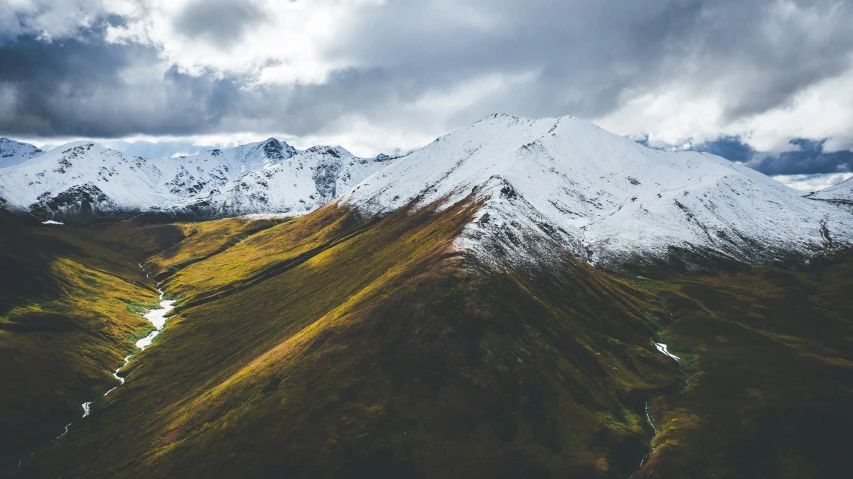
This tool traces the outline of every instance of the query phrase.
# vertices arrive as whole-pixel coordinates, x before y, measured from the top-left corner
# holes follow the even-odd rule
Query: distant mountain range
[[[636,261],[675,260],[691,263],[706,261],[775,261],[794,256],[807,258],[836,245],[853,243],[853,217],[848,210],[815,199],[842,199],[851,197],[850,181],[808,199],[759,172],[710,154],[693,152],[670,152],[651,149],[574,117],[535,119],[496,114],[400,158],[358,158],[341,147],[316,146],[302,151],[276,139],[225,149],[213,149],[195,156],[158,159],[131,157],[90,142],[73,143],[39,154],[33,146],[6,141],[4,147],[16,164],[0,170],[0,194],[12,209],[27,211],[43,219],[155,212],[199,219],[257,213],[299,213],[312,211],[340,196],[340,201],[369,215],[386,213],[405,207],[447,207],[471,196],[482,203],[475,218],[457,241],[458,247],[515,257],[546,256],[558,246],[595,265]]]
[[[199,218],[270,212],[284,213],[313,211],[379,169],[390,159],[386,156],[369,159],[356,157],[341,147],[316,146],[300,152],[283,141],[272,139],[231,148],[213,149],[194,156],[157,159],[133,157],[91,142],[70,143],[44,153],[31,145],[5,140],[1,155],[9,157],[8,166],[0,170],[0,195],[12,209],[29,212],[43,219],[150,212],[173,214],[189,214]]]

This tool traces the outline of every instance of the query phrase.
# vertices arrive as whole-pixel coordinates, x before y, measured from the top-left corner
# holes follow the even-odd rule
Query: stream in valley
[[[150,310],[142,316],[151,323],[155,329],[149,334],[135,343],[137,350],[126,356],[123,363],[115,371],[110,374],[119,381],[119,384],[107,391],[104,396],[108,395],[119,387],[125,383],[125,378],[119,375],[119,372],[129,363],[131,358],[151,345],[156,337],[164,328],[167,319],[166,315],[173,310],[176,301],[163,299],[165,294],[160,288],[158,282],[159,301],[160,299],[159,308]],[[91,414],[92,401],[82,403],[83,414],[81,418],[85,418]],[[63,432],[53,440],[59,439],[68,433],[73,422],[65,425]],[[33,453],[19,461],[18,466],[20,467],[24,460],[35,455]],[[147,271],[145,277],[149,277]],[[140,267],[145,272],[144,268]]]

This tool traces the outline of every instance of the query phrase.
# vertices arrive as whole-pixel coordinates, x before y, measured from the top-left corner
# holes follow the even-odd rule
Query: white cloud
[[[835,173],[833,174],[801,175],[785,175],[773,176],[772,178],[792,188],[805,192],[813,192],[822,190],[828,188],[848,179],[853,177],[853,173]]]
[[[512,1],[382,0],[0,0],[0,43],[24,32],[54,40],[78,36],[85,39],[84,30],[109,22],[104,38],[112,45],[147,46],[151,56],[141,61],[137,49],[104,63],[104,70],[114,66],[119,79],[91,74],[93,81],[112,81],[111,89],[92,87],[102,98],[66,95],[33,108],[21,104],[18,117],[0,118],[11,132],[25,113],[40,134],[70,135],[93,131],[102,136],[173,132],[221,145],[237,138],[298,135],[311,141],[338,142],[363,154],[412,148],[495,111],[534,116],[579,115],[622,135],[648,134],[651,143],[681,145],[737,135],[758,151],[789,151],[791,138],[829,139],[825,150],[853,148],[853,28],[853,9],[847,1],[723,0],[712,2],[686,2],[679,0],[624,0],[618,5],[595,2]],[[31,101],[49,96],[39,88]],[[178,78],[174,71],[200,78]]]
[[[132,42],[152,45],[161,49],[164,61],[177,65],[182,72],[195,75],[212,71],[221,74],[248,75],[256,83],[322,83],[330,71],[351,65],[324,56],[324,48],[334,40],[336,34],[361,6],[382,3],[375,0],[316,0],[312,2],[260,0],[250,2],[260,18],[248,25],[241,35],[224,45],[208,37],[191,35],[180,27],[186,26],[174,19],[180,19],[186,10],[193,7],[197,0],[149,0],[127,17],[127,24],[110,28],[107,39],[114,42]],[[198,8],[209,7],[206,3],[201,3]]]

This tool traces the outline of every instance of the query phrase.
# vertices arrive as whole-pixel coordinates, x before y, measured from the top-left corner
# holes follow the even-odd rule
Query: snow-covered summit
[[[30,144],[16,141],[6,138],[0,138],[0,169],[16,165],[28,160],[42,153],[42,150]]]
[[[853,216],[838,207],[801,198],[795,191],[755,171],[713,155],[693,152],[669,152],[650,149],[574,117],[535,119],[498,114],[444,136],[377,172],[343,196],[342,201],[373,214],[397,209],[413,201],[423,206],[437,201],[448,206],[474,193],[485,201],[478,220],[468,227],[458,244],[473,250],[488,242],[500,241],[510,251],[516,242],[541,242],[554,248],[559,245],[592,262],[608,262],[631,257],[665,258],[675,248],[708,252],[735,259],[767,259],[791,250],[806,254],[826,248],[830,236],[837,243],[853,241]]]

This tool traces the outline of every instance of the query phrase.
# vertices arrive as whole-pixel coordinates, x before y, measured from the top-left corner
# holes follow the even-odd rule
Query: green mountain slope
[[[846,296],[853,286],[853,258],[839,256],[799,269],[727,267],[726,274],[682,275],[657,264],[654,279],[599,271],[565,254],[546,262],[487,262],[454,247],[454,240],[481,205],[469,199],[447,209],[404,209],[373,219],[331,204],[303,218],[252,224],[243,220],[167,225],[106,224],[79,229],[78,235],[144,264],[179,304],[158,341],[124,369],[128,382],[95,407],[91,415],[14,472],[22,477],[594,477],[606,478],[767,477],[835,478],[845,473],[844,439],[853,422],[847,407],[853,397],[853,311]],[[652,341],[665,342],[681,362],[659,352]]]
[[[569,259],[539,271],[501,272],[451,248],[451,242],[478,205],[464,204],[439,213],[399,211],[380,220],[363,222],[351,211],[328,207],[307,217],[269,228],[221,253],[193,264],[167,282],[168,291],[179,292],[180,310],[157,343],[128,368],[128,383],[85,423],[43,453],[52,459],[30,463],[28,471],[51,476],[132,477],[144,473],[165,477],[180,474],[261,477],[285,472],[296,477],[356,475],[375,473],[433,476],[516,473],[594,474],[612,478],[631,473],[645,452],[648,432],[643,425],[645,397],[651,392],[676,387],[681,380],[675,363],[658,353],[648,339],[656,329],[652,318],[664,316],[654,297]]]
[[[82,416],[82,403],[93,399],[116,382],[107,371],[115,368],[132,348],[134,337],[146,333],[150,325],[137,313],[156,301],[154,285],[134,263],[110,250],[80,239],[64,227],[49,226],[9,215],[0,209],[0,353],[0,380],[0,470],[15,466],[21,458],[38,449],[63,432],[64,425]]]

